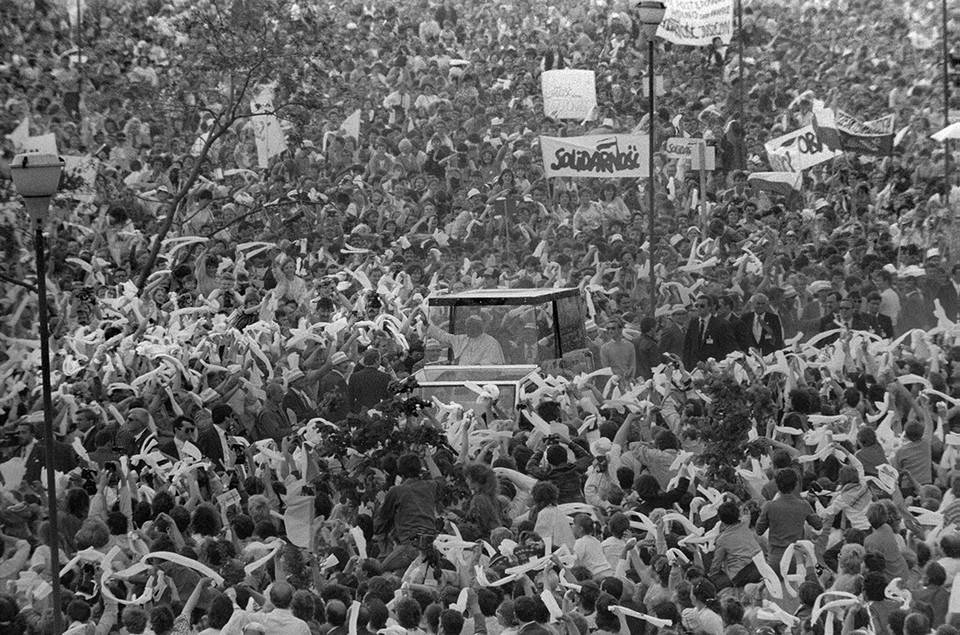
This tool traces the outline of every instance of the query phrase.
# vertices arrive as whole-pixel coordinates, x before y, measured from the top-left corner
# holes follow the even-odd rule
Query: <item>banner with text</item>
[[[825,108],[821,103],[815,103],[813,109],[813,126],[819,139],[830,149],[846,151],[869,155],[887,156],[891,154],[895,135],[893,114],[871,121],[862,122],[842,110]]]
[[[666,12],[657,32],[657,36],[675,44],[691,46],[709,46],[715,38],[719,37],[723,44],[729,44],[733,34],[733,0],[667,0]]]
[[[562,69],[564,70],[549,70],[542,73],[542,90],[545,116],[555,119],[571,119],[584,120],[593,119],[594,113],[597,103],[595,79],[595,72],[590,70]]]
[[[812,125],[808,125],[802,128],[776,138],[765,143],[768,161],[773,170],[779,172],[800,172],[842,155],[842,152],[831,150],[819,139]]]
[[[576,177],[599,178],[644,177],[648,176],[648,137],[644,135],[615,134],[613,135],[597,135],[561,138],[540,136],[540,144],[546,177]]]

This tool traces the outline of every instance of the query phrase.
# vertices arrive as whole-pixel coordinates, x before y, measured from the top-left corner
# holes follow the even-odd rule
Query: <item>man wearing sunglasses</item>
[[[686,369],[693,369],[699,362],[704,362],[711,358],[721,360],[736,348],[733,329],[727,321],[715,315],[716,301],[712,296],[702,295],[695,302],[695,307],[697,314],[690,322],[685,336],[683,361]]]

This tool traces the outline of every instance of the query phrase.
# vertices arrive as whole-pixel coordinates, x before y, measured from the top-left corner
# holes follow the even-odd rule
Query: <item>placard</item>
[[[595,77],[594,71],[586,70],[563,69],[561,70],[549,70],[542,73],[541,79],[545,116],[555,119],[567,119],[588,120],[593,119],[597,103]]]

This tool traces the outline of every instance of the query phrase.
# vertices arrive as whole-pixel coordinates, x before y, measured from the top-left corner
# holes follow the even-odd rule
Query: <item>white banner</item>
[[[542,73],[542,88],[545,116],[555,119],[571,119],[584,120],[593,119],[597,102],[595,80],[595,72],[591,70],[582,70],[565,69],[561,70],[549,70]]]
[[[268,167],[270,158],[284,152],[287,148],[286,139],[279,120],[273,112],[274,89],[272,85],[262,86],[260,93],[251,101],[251,110],[254,114],[263,113],[269,113],[252,117],[252,123],[254,127],[258,157],[258,167],[263,168]]]
[[[648,137],[644,135],[612,134],[561,138],[540,136],[540,144],[546,177],[578,177],[599,178],[648,177]]]
[[[699,46],[709,46],[714,38],[719,37],[723,44],[729,44],[733,34],[733,0],[667,0],[666,12],[657,32],[657,36],[678,45]]]
[[[842,152],[830,150],[824,143],[820,141],[811,124],[765,143],[768,161],[775,172],[799,172],[842,155]]]

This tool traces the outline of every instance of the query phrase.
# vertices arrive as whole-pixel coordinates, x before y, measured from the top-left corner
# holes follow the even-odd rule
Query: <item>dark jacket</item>
[[[208,458],[214,464],[215,468],[219,468],[223,466],[223,448],[221,442],[214,425],[211,425],[198,433],[196,445],[204,457]]]
[[[541,463],[545,449],[540,450],[531,457],[526,466],[526,471],[530,476],[553,483],[559,489],[558,504],[574,502],[585,502],[582,485],[582,477],[593,460],[592,456],[577,444],[570,444],[569,446],[577,457],[575,462],[557,466],[542,466]]]
[[[388,534],[399,544],[413,544],[419,537],[433,537],[437,535],[436,521],[438,504],[441,499],[441,484],[440,480],[415,478],[403,482],[389,489],[378,512],[374,529],[374,535]]]
[[[23,480],[30,484],[41,479],[41,471],[45,466],[45,442],[41,439],[37,439],[35,444],[25,462],[26,470]],[[71,447],[61,442],[54,440],[53,445],[53,467],[56,472],[66,473],[78,466],[78,458]]]
[[[652,368],[661,363],[661,354],[657,340],[648,334],[644,333],[634,341],[636,356],[636,361],[637,375],[644,380],[652,378]]]
[[[895,339],[895,334],[893,324],[889,316],[882,314],[873,315],[862,313],[860,315],[861,320],[868,326],[867,330],[880,336],[886,339]]]
[[[716,316],[711,316],[708,321],[705,335],[703,331],[703,325],[700,316],[691,320],[685,336],[683,361],[686,368],[691,369],[698,363],[713,358],[719,361],[723,359],[736,348],[736,340],[729,323],[725,320]]]
[[[347,399],[350,411],[354,413],[364,412],[374,407],[382,401],[390,397],[389,385],[394,380],[389,374],[374,367],[363,366],[352,374],[347,385]]]
[[[760,350],[761,354],[765,356],[783,348],[783,330],[779,316],[769,311],[762,314],[761,319],[762,332],[759,340],[755,337],[754,328],[755,312],[751,311],[737,320],[737,332],[740,349],[746,352],[753,348]]]

